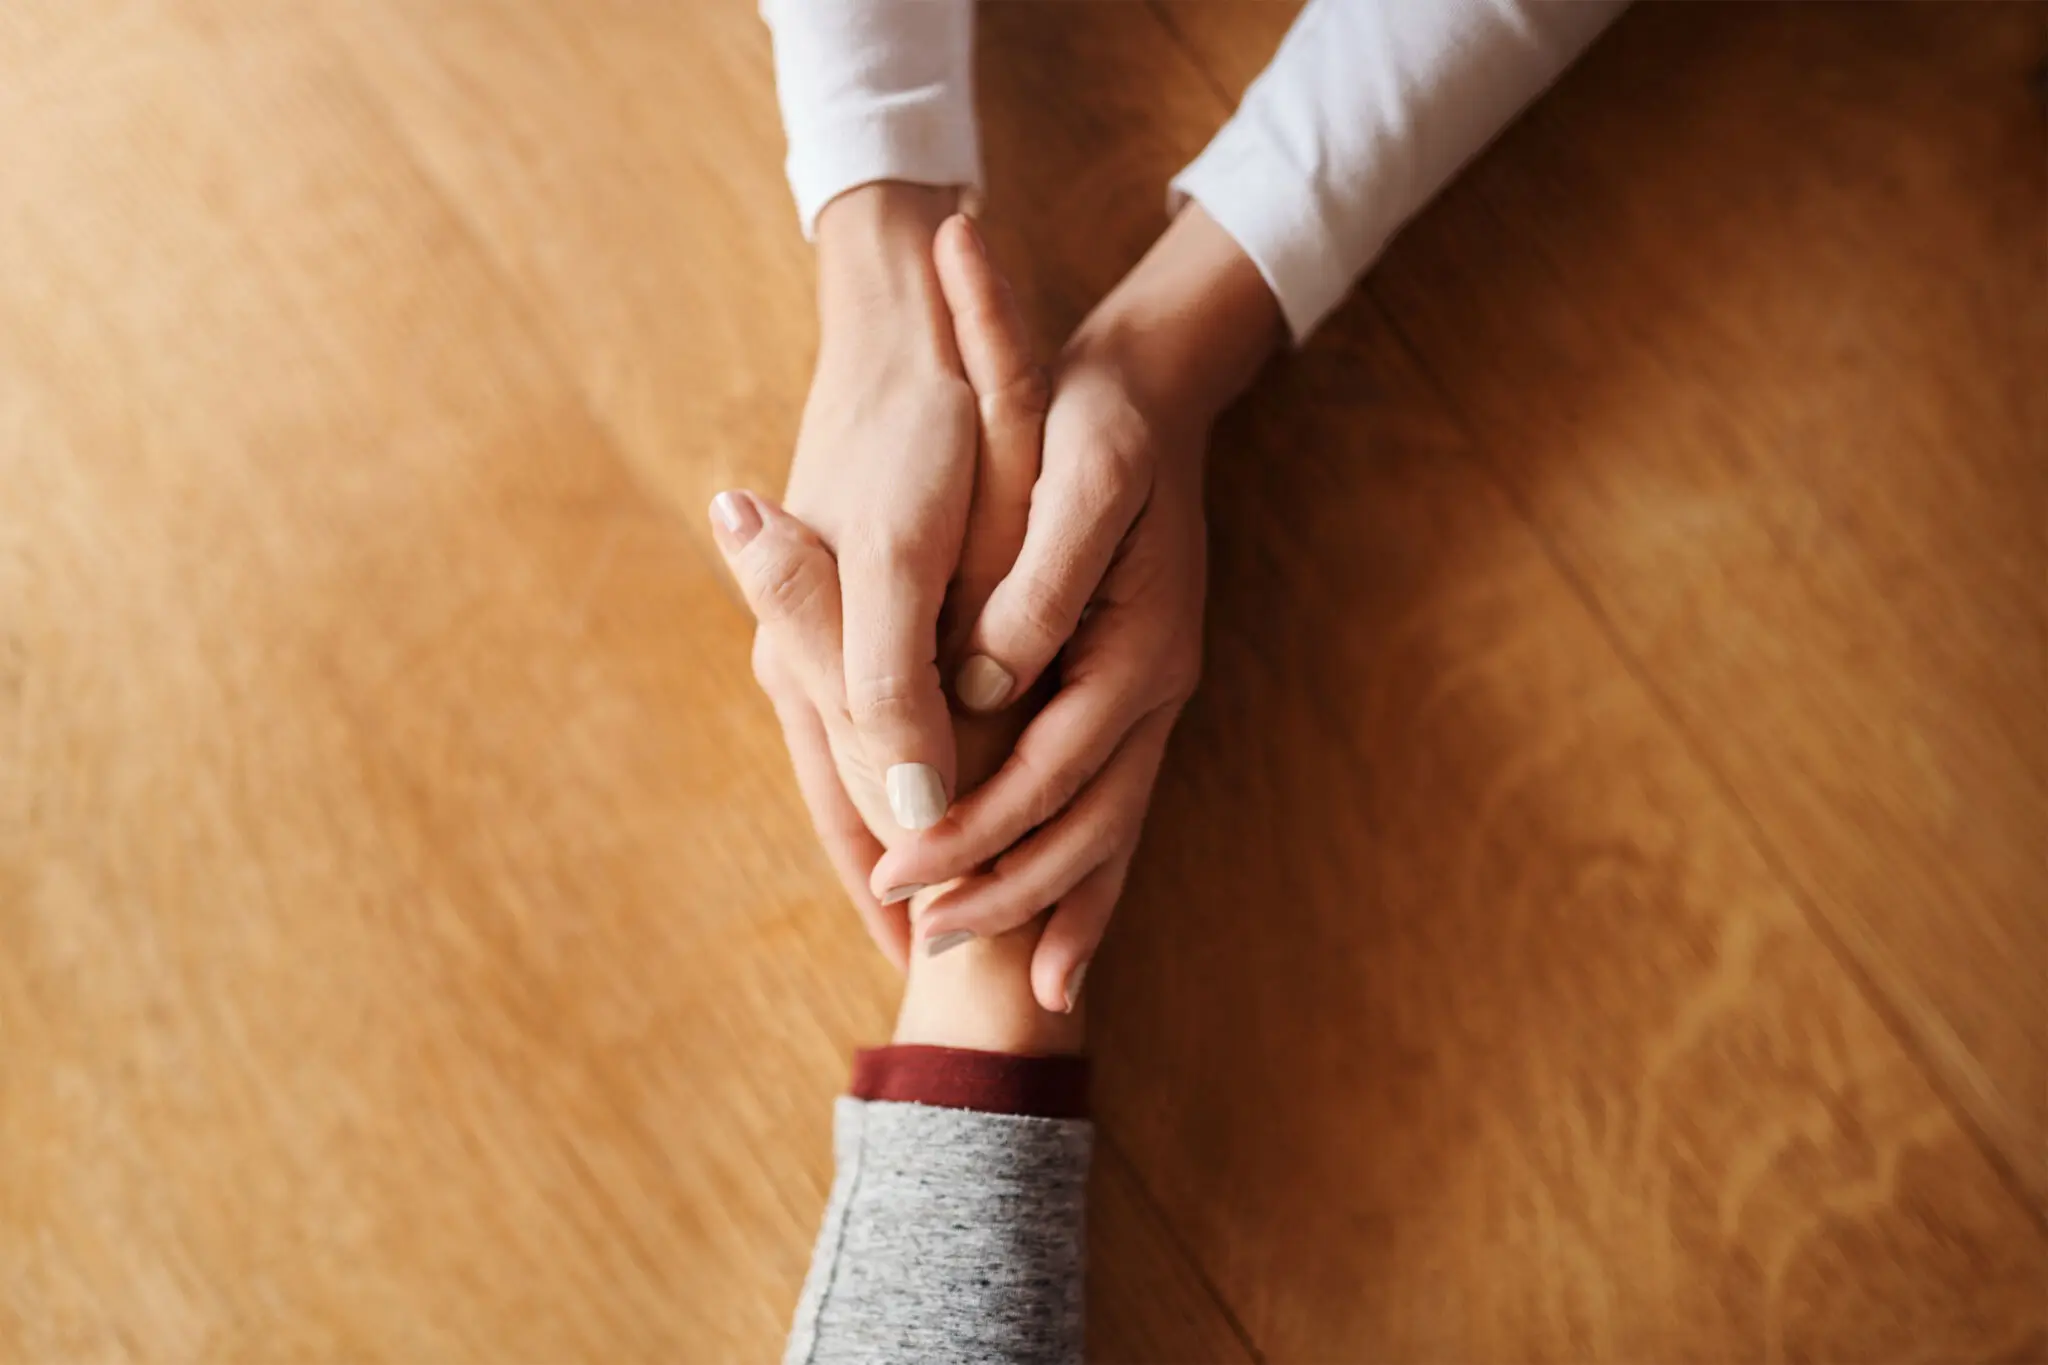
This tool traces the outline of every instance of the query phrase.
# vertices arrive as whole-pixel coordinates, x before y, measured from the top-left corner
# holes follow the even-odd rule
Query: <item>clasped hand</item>
[[[1123,887],[1170,731],[1198,680],[1205,566],[1201,467],[1210,421],[1268,348],[1278,323],[1260,284],[1259,334],[1194,347],[1140,269],[1085,322],[1048,376],[1035,364],[1012,298],[966,218],[949,216],[937,192],[896,185],[835,200],[820,224],[821,348],[783,509],[752,493],[722,493],[712,506],[715,535],[757,618],[754,672],[777,710],[813,822],[873,938],[894,961],[1014,930],[1049,910],[1032,957],[1031,991],[1046,1010],[1070,1010]],[[1184,276],[1197,241],[1169,250],[1173,233],[1152,253]],[[1216,373],[1226,349],[1246,354],[1227,377]]]

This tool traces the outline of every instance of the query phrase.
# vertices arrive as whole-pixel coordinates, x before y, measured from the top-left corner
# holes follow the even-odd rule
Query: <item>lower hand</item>
[[[755,669],[783,724],[803,794],[821,838],[878,944],[901,968],[908,952],[908,900],[917,887],[871,892],[868,875],[884,849],[907,839],[896,780],[873,756],[872,727],[864,728],[852,658],[858,611],[900,609],[879,583],[869,585],[882,597],[855,595],[845,562],[850,541],[870,528],[846,528],[837,520],[850,507],[866,507],[869,521],[904,514],[904,506],[868,507],[889,485],[869,486],[831,459],[831,447],[801,446],[791,489],[816,495],[828,526],[839,527],[837,558],[831,537],[764,498],[738,491],[720,494],[711,508],[714,535],[757,618]],[[1031,488],[1038,471],[1044,414],[1044,379],[1034,364],[1014,304],[967,219],[957,218],[940,227],[930,248],[946,326],[973,395],[964,482],[972,491],[957,555],[943,566],[943,615],[960,623],[950,633],[963,636],[1015,559],[1023,539]],[[1028,703],[995,715],[948,716],[942,696],[938,704],[950,770],[957,750],[959,789],[968,790],[995,770],[1031,713]],[[804,462],[815,455],[825,472],[807,476]],[[910,439],[891,422],[879,429]],[[926,663],[936,692],[938,669]],[[856,434],[872,440],[871,425]],[[898,500],[914,508],[917,495]],[[919,623],[928,638],[935,626]]]
[[[827,206],[818,229],[820,349],[784,500],[838,561],[829,586],[804,577],[763,584],[781,620],[806,619],[827,604],[796,600],[807,592],[830,593],[831,649],[784,626],[756,632],[754,673],[775,706],[806,802],[831,860],[877,944],[901,967],[909,939],[901,915],[879,904],[866,885],[883,845],[871,831],[901,832],[929,825],[943,813],[957,782],[954,739],[936,660],[936,622],[962,546],[975,476],[975,410],[932,259],[933,235],[953,205],[953,192],[911,185],[877,183],[850,191]],[[725,504],[728,536],[755,510],[743,498]],[[872,805],[849,801],[849,793],[873,793]]]

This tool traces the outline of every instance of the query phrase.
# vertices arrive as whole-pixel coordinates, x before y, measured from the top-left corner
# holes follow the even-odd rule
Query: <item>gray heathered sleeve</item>
[[[1080,1363],[1082,1356],[1082,1293],[1085,1192],[1093,1126],[1085,1120],[1024,1117],[841,1097],[835,1111],[835,1179],[784,1359],[786,1365],[867,1365],[874,1362]]]

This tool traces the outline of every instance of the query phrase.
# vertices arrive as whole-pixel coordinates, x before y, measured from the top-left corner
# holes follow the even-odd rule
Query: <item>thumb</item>
[[[913,832],[935,825],[946,813],[956,757],[951,722],[936,666],[936,625],[943,584],[927,584],[900,561],[877,555],[852,555],[840,562],[844,618],[843,660],[846,706],[864,761],[882,773],[891,816],[900,828]]]
[[[994,588],[969,635],[958,690],[971,709],[986,709],[1029,690],[1073,635],[1146,498],[1148,489],[1136,472],[1142,463],[1120,452],[1121,433],[1095,431],[1072,409],[1063,409],[1057,390],[1046,426],[1042,468],[1030,495],[1026,530],[1015,563]],[[999,677],[1009,686],[981,692],[973,685],[982,679]]]
[[[843,877],[863,855],[871,869],[876,844],[867,831],[883,831],[893,814],[882,770],[868,761],[858,739],[849,732],[843,666],[843,631],[840,574],[835,556],[806,524],[761,495],[735,490],[717,494],[710,507],[714,538],[761,630],[756,651],[756,675],[777,705],[807,803]],[[776,679],[781,678],[803,698],[803,707],[794,706]],[[761,672],[762,660],[773,655],[775,679]]]
[[[710,507],[715,541],[759,626],[777,625],[805,653],[836,661],[841,631],[836,564],[829,550],[809,528],[769,500],[742,490],[719,492]]]

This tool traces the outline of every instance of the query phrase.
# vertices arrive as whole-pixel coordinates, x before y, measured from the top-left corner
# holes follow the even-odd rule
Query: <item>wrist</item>
[[[1051,1055],[1080,1052],[1084,1038],[1081,1014],[1050,1013],[1037,1004],[1030,982],[1031,960],[1046,919],[1042,916],[1009,933],[976,938],[933,958],[915,952],[892,1043],[924,1044],[1026,1055]]]
[[[950,319],[937,280],[931,249],[939,225],[957,209],[958,190],[896,182],[877,182],[857,187],[831,200],[817,222],[818,295],[822,365],[828,357],[882,354],[893,360],[931,360],[957,370]]]
[[[1140,401],[1155,410],[1192,415],[1205,427],[1246,388],[1284,335],[1283,317],[1273,293],[1243,249],[1192,200],[1177,216],[1147,254],[1086,319],[1070,342],[1067,355],[1100,358],[1122,370]]]

